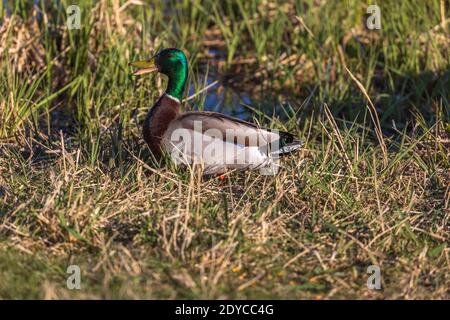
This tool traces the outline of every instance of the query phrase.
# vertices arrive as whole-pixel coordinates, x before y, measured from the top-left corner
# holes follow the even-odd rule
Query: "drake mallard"
[[[129,65],[138,68],[134,75],[141,75],[157,71],[168,76],[167,89],[148,112],[143,125],[143,136],[153,155],[157,159],[161,159],[163,153],[168,153],[175,163],[181,163],[186,165],[199,164],[203,165],[203,174],[222,174],[229,169],[272,169],[276,169],[279,156],[290,154],[301,148],[301,142],[291,134],[261,127],[255,124],[219,113],[203,111],[180,112],[181,103],[188,75],[188,63],[184,52],[175,48],[168,48],[160,51],[153,57],[148,60],[133,62]]]

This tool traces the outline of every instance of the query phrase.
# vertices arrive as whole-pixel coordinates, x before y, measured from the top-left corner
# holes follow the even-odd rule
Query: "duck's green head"
[[[139,69],[133,75],[141,75],[157,71],[168,76],[169,77],[169,81],[166,93],[180,100],[181,100],[188,74],[188,65],[186,57],[183,51],[175,48],[167,48],[169,49],[164,49],[158,52],[155,56],[148,60],[137,61],[130,63],[130,65]]]

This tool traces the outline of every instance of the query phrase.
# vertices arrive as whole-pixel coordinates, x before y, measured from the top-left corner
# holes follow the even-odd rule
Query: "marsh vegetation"
[[[448,298],[449,283],[450,126],[449,122],[450,54],[449,1],[378,1],[381,11],[381,30],[369,30],[366,25],[368,1],[282,0],[182,1],[161,0],[143,1],[76,1],[81,10],[80,29],[67,29],[67,9],[71,1],[2,1],[0,25],[0,298],[285,298],[289,299],[370,298]],[[138,79],[131,76],[129,61],[148,57],[164,46],[184,49],[190,64],[186,108],[212,110],[251,120],[268,127],[293,132],[306,142],[301,152],[283,162],[283,169],[275,176],[262,176],[257,172],[229,173],[225,182],[219,179],[203,179],[193,172],[169,165],[155,167],[141,136],[141,125],[146,113],[165,87],[165,79],[157,74]],[[79,265],[82,271],[82,290],[67,290],[67,266]],[[366,285],[368,265],[380,265],[383,290],[369,290]]]

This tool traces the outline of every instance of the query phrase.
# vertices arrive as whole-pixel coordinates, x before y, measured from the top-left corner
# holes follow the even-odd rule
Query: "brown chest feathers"
[[[179,115],[180,103],[164,94],[149,111],[143,125],[143,136],[151,151],[156,159],[159,160],[162,154],[161,144],[163,136],[172,121]]]

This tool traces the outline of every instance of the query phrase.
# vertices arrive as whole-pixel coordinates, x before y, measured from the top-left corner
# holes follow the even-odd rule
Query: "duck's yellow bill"
[[[128,65],[138,68],[139,69],[132,74],[134,75],[141,75],[154,72],[158,70],[158,69],[153,58],[152,59],[139,61],[132,62]]]

